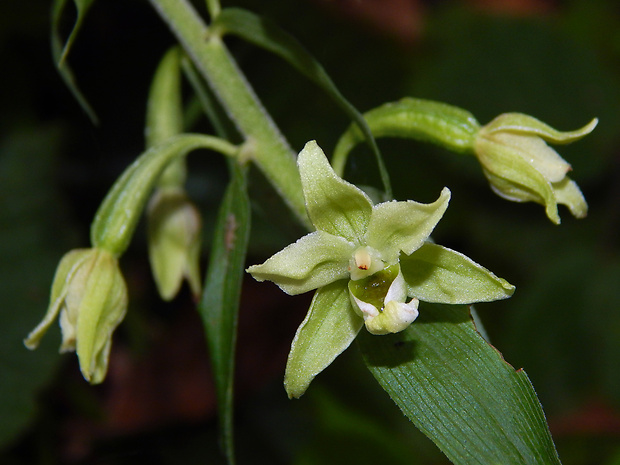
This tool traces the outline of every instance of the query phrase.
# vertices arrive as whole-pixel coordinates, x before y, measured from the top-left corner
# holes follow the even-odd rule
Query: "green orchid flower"
[[[446,187],[434,203],[423,204],[412,201],[390,201],[375,205],[363,191],[337,176],[319,146],[309,141],[299,155],[298,164],[308,216],[316,229],[276,254],[260,265],[251,266],[246,270],[258,281],[270,280],[291,296],[317,289],[308,313],[295,335],[288,359],[284,383],[289,397],[298,397],[303,394],[314,377],[330,364],[353,340],[364,325],[373,335],[402,331],[415,320],[419,301],[458,304],[497,300],[508,297],[515,291],[513,286],[459,253],[429,242],[429,236],[443,215],[448,205],[450,193]]]
[[[106,376],[113,332],[123,319],[127,309],[127,289],[115,256],[106,250],[97,248],[71,250],[63,257],[57,268],[52,287],[50,303],[46,314],[43,319],[24,341],[25,345],[30,349],[36,349],[41,339],[58,316],[62,334],[61,353],[73,351],[77,352],[81,371],[85,379],[93,384],[101,383]]]
[[[556,204],[565,204],[576,218],[584,218],[587,214],[588,206],[577,184],[566,175],[572,167],[545,143],[566,144],[577,140],[588,134],[596,127],[598,120],[594,119],[585,126],[575,131],[561,132],[530,116],[517,113],[507,113],[499,116],[480,129],[474,143],[474,151],[494,192],[506,199],[519,202],[533,201],[545,205],[547,217],[556,224],[561,223]]]

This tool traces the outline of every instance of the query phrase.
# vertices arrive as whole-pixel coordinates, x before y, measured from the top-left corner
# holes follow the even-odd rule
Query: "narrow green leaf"
[[[244,39],[281,57],[303,75],[321,88],[358,126],[375,155],[378,165],[382,182],[388,198],[392,198],[391,187],[388,174],[378,147],[364,117],[340,92],[325,70],[315,58],[293,37],[281,29],[277,24],[246,10],[234,8],[223,9],[212,25],[210,30],[215,33],[231,33]],[[342,171],[337,170],[338,174],[343,175]]]
[[[548,429],[543,411],[530,382],[523,370],[514,370],[494,347],[485,342],[473,325],[467,307],[457,306],[421,305],[419,318],[407,330],[393,335],[375,336],[362,332],[358,338],[367,366],[381,385],[409,419],[440,448],[454,464],[468,464],[552,465],[560,462]]]
[[[233,421],[233,387],[234,361],[237,321],[240,294],[250,230],[250,204],[247,191],[246,168],[231,162],[232,179],[228,187],[218,214],[204,293],[199,309],[204,325],[215,378],[223,448],[229,463],[234,464]]]
[[[52,7],[51,26],[51,37],[52,55],[61,76],[72,93],[78,102],[94,124],[98,121],[96,114],[78,87],[76,83],[75,77],[70,67],[67,65],[66,58],[75,40],[84,20],[86,14],[94,0],[73,0],[77,11],[77,15],[75,23],[69,36],[64,43],[59,31],[61,19],[67,0],[55,0]]]

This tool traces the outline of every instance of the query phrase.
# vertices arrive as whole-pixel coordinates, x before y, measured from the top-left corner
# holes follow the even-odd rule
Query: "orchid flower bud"
[[[557,210],[557,203],[566,205],[575,217],[582,218],[587,214],[587,204],[577,184],[566,175],[571,168],[546,142],[565,144],[578,140],[591,132],[597,124],[596,118],[580,129],[569,132],[560,132],[532,117],[516,113],[507,113],[499,116],[479,130],[474,146],[474,151],[493,190],[502,197],[516,202],[534,201],[545,206],[547,217],[558,225],[560,220]]]
[[[106,250],[96,248],[72,250],[65,255],[58,266],[52,286],[51,301],[46,314],[41,322],[28,336],[23,343],[30,349],[35,349],[54,320],[58,315],[62,334],[61,352],[77,351],[81,371],[85,379],[93,384],[100,383],[106,376],[113,332],[123,319],[127,308],[127,292],[125,282],[120,271],[116,257]]]
[[[162,299],[169,301],[177,294],[181,286],[183,279],[187,279],[195,298],[199,296],[201,291],[201,284],[199,260],[200,256],[201,222],[200,215],[198,211],[188,198],[183,188],[158,188],[152,198],[148,207],[148,228],[149,256],[156,284]]]

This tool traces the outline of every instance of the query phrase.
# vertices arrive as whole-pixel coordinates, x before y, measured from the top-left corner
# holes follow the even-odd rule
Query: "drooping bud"
[[[62,334],[62,342],[59,352],[77,351],[81,371],[85,379],[93,384],[100,383],[106,376],[113,332],[123,319],[127,308],[127,289],[116,258],[108,251],[96,248],[73,250],[66,254],[60,262],[52,285],[51,300],[46,315],[39,325],[28,336],[23,343],[30,349],[35,349],[43,336],[58,315]]]
[[[200,266],[201,219],[198,209],[191,203],[183,188],[161,188],[156,191],[148,206],[148,228],[149,256],[155,280],[162,299],[169,301],[177,294],[181,286],[183,279],[187,279],[195,298],[200,295],[201,289]]]
[[[530,116],[516,113],[507,113],[499,116],[481,129],[477,135],[474,149],[494,192],[506,199],[519,202],[534,201],[545,206],[547,215],[554,223],[559,224],[560,220],[557,210],[557,203],[565,204],[576,218],[584,218],[587,213],[587,204],[578,186],[566,176],[571,167],[546,142],[565,144],[578,140],[591,132],[597,124],[596,119],[576,131],[560,132]]]

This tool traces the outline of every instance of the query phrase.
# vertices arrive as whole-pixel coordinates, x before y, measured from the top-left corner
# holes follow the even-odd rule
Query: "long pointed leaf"
[[[384,165],[383,160],[374,138],[363,116],[340,92],[325,70],[315,58],[303,48],[299,42],[272,22],[249,11],[235,8],[229,8],[222,11],[212,25],[212,30],[236,35],[279,56],[326,92],[345,113],[358,125],[376,157],[382,181],[388,198],[392,198],[389,176]]]
[[[72,93],[80,105],[87,114],[93,123],[96,124],[98,119],[93,109],[78,87],[73,73],[70,67],[67,65],[66,58],[84,20],[86,13],[91,6],[94,0],[73,0],[77,11],[77,15],[75,23],[67,40],[63,42],[59,31],[61,18],[63,12],[68,0],[55,0],[52,7],[51,30],[51,35],[52,55],[61,76]]]
[[[203,297],[199,310],[203,320],[215,378],[223,448],[229,463],[234,464],[233,429],[233,387],[234,361],[237,321],[240,294],[250,227],[250,207],[246,181],[246,169],[232,162],[232,178],[219,211]]]
[[[477,333],[465,306],[433,306],[422,306],[418,320],[405,331],[394,335],[373,336],[363,331],[358,340],[368,368],[409,419],[441,449],[454,464],[506,464],[551,465],[560,463],[542,409],[531,384],[523,370],[515,370],[502,358],[501,354]]]

